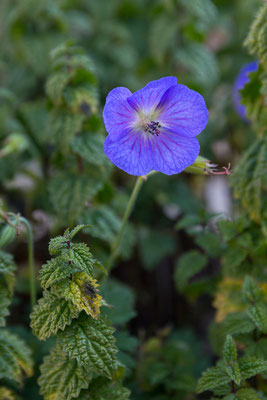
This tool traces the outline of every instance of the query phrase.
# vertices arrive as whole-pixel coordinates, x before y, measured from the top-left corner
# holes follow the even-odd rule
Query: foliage
[[[261,0],[150,0],[22,0],[0,1],[0,348],[0,399],[42,399],[121,400],[218,399],[234,400],[267,399],[266,371],[267,339],[266,305],[267,301],[266,265],[267,254],[266,151],[266,53],[266,3]],[[150,175],[143,186],[121,242],[116,268],[106,277],[105,266],[113,244],[121,228],[123,216],[134,180],[111,166],[103,151],[105,133],[101,115],[107,93],[114,87],[125,86],[134,92],[155,78],[176,75],[178,82],[202,93],[209,110],[209,123],[200,138],[201,154],[220,167],[231,161],[232,175],[227,178],[234,196],[233,202],[224,176],[213,177],[182,174],[167,177],[161,174]],[[35,266],[43,265],[39,272],[39,300],[31,315],[32,335],[29,329],[29,279],[25,235],[16,218],[5,210],[26,215],[34,230]],[[251,75],[241,94],[249,122],[244,124],[234,112],[231,96],[234,79],[243,65],[252,60],[259,60],[259,69]],[[47,242],[54,236],[49,243],[50,258],[47,262]],[[75,225],[75,229],[64,231],[66,227]],[[82,242],[72,241],[76,234]],[[8,222],[1,214],[8,214]]]
[[[103,375],[110,379],[117,379],[116,375],[120,365],[116,358],[117,349],[113,335],[113,331],[106,318],[100,315],[100,307],[103,302],[102,298],[98,293],[98,284],[93,275],[99,267],[98,263],[92,256],[87,246],[83,243],[73,243],[73,238],[84,226],[80,225],[72,230],[67,229],[63,235],[52,239],[49,245],[49,253],[55,257],[41,268],[40,275],[41,285],[44,290],[43,296],[35,307],[31,315],[31,326],[35,335],[41,340],[45,340],[52,335],[57,335],[57,344],[45,358],[41,368],[41,374],[39,381],[41,392],[45,399],[70,399],[78,397],[82,389],[87,389],[88,397],[91,392],[91,380]]]

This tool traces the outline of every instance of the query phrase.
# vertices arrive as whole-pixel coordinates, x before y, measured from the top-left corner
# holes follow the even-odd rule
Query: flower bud
[[[193,164],[186,168],[185,172],[196,174],[209,175],[229,175],[231,174],[230,167],[230,163],[229,163],[227,168],[223,167],[224,171],[219,172],[216,168],[218,164],[211,164],[209,160],[201,156],[198,156]]]

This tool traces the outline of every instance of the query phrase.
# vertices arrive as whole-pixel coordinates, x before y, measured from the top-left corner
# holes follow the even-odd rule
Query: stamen
[[[230,162],[229,164],[228,162],[228,167],[221,167],[225,170],[220,172],[216,172],[213,170],[207,171],[209,175],[227,175],[227,176],[231,175],[232,171],[230,170],[231,166]]]
[[[148,132],[152,134],[152,135],[156,134],[156,136],[158,136],[160,132],[161,131],[157,128],[159,128],[162,126],[158,123],[160,122],[152,121],[151,122],[147,124],[145,128],[145,132]]]

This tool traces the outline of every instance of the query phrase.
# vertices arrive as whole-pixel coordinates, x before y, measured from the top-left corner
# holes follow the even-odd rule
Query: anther
[[[145,130],[147,132],[151,133],[152,135],[156,134],[156,136],[158,136],[160,132],[160,131],[161,130],[157,129],[161,127],[160,123],[155,121],[152,121],[146,125]]]

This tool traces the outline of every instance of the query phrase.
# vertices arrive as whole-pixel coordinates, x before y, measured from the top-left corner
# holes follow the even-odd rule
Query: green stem
[[[137,179],[131,195],[128,202],[124,215],[122,223],[121,228],[116,238],[111,247],[111,253],[107,263],[107,270],[109,271],[112,267],[115,260],[118,255],[119,251],[119,246],[127,223],[132,210],[140,189],[144,180],[147,176],[141,176],[137,178]]]
[[[33,310],[33,308],[36,302],[36,293],[34,263],[34,252],[33,239],[33,235],[31,226],[29,222],[26,218],[22,217],[20,217],[20,221],[25,225],[28,239],[28,254],[29,272],[30,288],[31,306]]]

